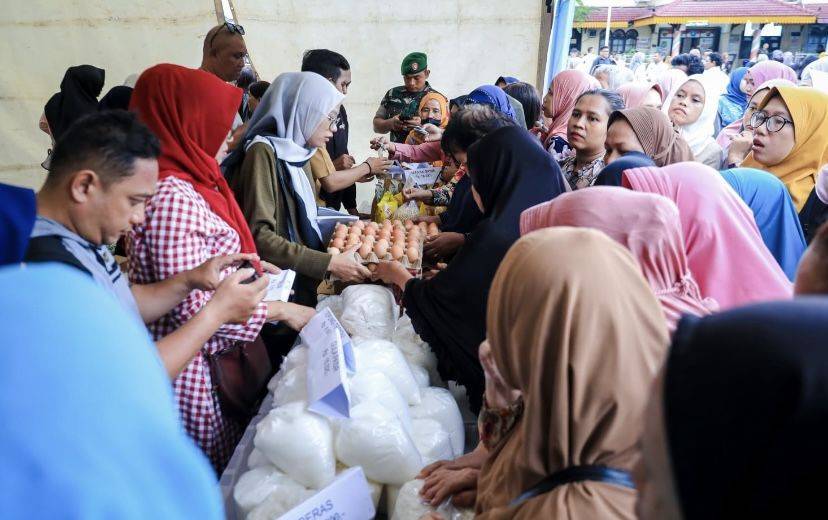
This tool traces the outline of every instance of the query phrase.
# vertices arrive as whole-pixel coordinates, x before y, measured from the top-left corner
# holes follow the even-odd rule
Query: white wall
[[[536,76],[542,3],[537,0],[421,0],[417,2],[391,2],[376,0],[234,0],[237,21],[246,27],[246,39],[251,58],[263,79],[272,80],[278,73],[299,69],[303,51],[324,46],[345,54],[353,68],[353,86],[345,102],[351,119],[351,152],[361,161],[369,153],[367,143],[372,135],[371,119],[383,94],[391,87],[401,84],[400,61],[409,51],[420,50],[428,53],[432,85],[450,97],[468,92],[480,84],[491,83],[500,75],[513,75],[533,83]],[[11,0],[0,23],[4,43],[0,48],[0,147],[0,181],[38,187],[45,176],[40,164],[50,141],[36,126],[46,101],[57,89],[67,66],[88,63],[106,69],[105,92],[128,75],[163,61],[198,67],[204,34],[216,23],[214,0]]]
[[[482,84],[492,84],[499,75],[511,75],[533,83],[537,75],[539,35],[543,3],[536,0],[474,0],[420,0],[416,2],[390,2],[379,0],[332,1],[318,0],[233,0],[237,21],[245,27],[247,46],[254,64],[263,79],[272,81],[278,73],[299,69],[303,52],[312,48],[328,48],[343,54],[351,64],[353,83],[345,102],[350,124],[350,151],[359,162],[371,153],[367,144],[373,135],[372,120],[381,98],[389,88],[401,85],[400,62],[408,52],[423,51],[428,55],[432,86],[451,98],[468,92]],[[369,196],[370,187],[362,184],[359,197],[363,200]]]
[[[65,71],[69,66],[88,63],[107,70],[104,93],[111,87],[122,83],[126,76],[160,62],[169,62],[192,66],[199,66],[203,36],[217,22],[213,0],[153,0],[149,2],[118,0],[5,0],[12,5],[4,6],[0,29],[3,34],[0,50],[0,135],[0,181],[38,188],[45,177],[45,171],[40,167],[50,143],[48,136],[37,128],[46,101],[58,90]]]

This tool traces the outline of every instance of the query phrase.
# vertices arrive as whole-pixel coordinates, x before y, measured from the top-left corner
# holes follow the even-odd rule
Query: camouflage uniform
[[[408,92],[404,86],[400,86],[390,89],[383,98],[377,111],[375,116],[384,119],[389,119],[399,114],[404,117],[414,117],[418,116],[419,105],[422,98],[426,93],[434,91],[427,81],[425,87],[421,92]],[[408,131],[402,132],[396,132],[392,131],[390,134],[390,141],[397,143],[404,143],[405,139],[408,135]]]

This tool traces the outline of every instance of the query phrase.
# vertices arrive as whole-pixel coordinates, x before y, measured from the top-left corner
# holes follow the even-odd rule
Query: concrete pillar
[[[733,25],[731,24],[722,24],[720,31],[719,46],[718,53],[722,54],[729,51],[729,47],[730,35]]]
[[[684,29],[683,25],[676,24],[672,24],[673,30],[673,39],[672,44],[671,57],[679,55],[681,52],[681,37]]]
[[[755,61],[758,57],[761,44],[761,31],[763,27],[759,26],[753,31],[752,38],[751,50],[749,58],[751,61]]]

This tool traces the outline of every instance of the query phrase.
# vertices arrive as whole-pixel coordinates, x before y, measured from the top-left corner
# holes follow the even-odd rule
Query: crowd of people
[[[456,460],[436,462],[422,470],[422,500],[473,508],[481,518],[619,518],[786,517],[816,510],[822,459],[818,445],[828,407],[828,365],[821,332],[828,318],[828,177],[828,89],[828,57],[795,68],[786,53],[736,68],[715,51],[674,56],[634,54],[628,66],[603,47],[597,55],[572,53],[568,69],[556,74],[542,97],[533,85],[505,75],[466,94],[444,94],[424,52],[411,52],[401,63],[402,84],[386,91],[374,116],[372,147],[388,155],[358,161],[348,150],[347,92],[358,73],[340,53],[316,48],[297,58],[297,69],[262,82],[247,63],[243,27],[227,21],[206,33],[200,68],[159,63],[101,96],[106,72],[89,64],[68,68],[58,92],[46,102],[39,127],[53,140],[44,166],[49,172],[40,192],[0,185],[1,305],[9,353],[0,373],[2,427],[2,509],[14,516],[111,516],[220,518],[222,513],[215,485],[253,413],[264,386],[315,311],[318,285],[325,279],[396,286],[415,330],[437,356],[440,377],[464,386],[481,432],[476,449]],[[358,215],[355,184],[377,180],[377,199],[392,161],[431,163],[441,168],[441,182],[430,189],[404,187],[401,197],[440,210],[414,219],[438,225],[440,232],[424,241],[427,268],[419,279],[398,262],[380,262],[370,271],[349,248],[329,249],[317,220],[322,206]],[[290,302],[263,301],[270,275],[285,268],[298,273]]]

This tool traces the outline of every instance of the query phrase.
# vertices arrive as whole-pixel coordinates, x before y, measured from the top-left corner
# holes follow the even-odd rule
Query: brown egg
[[[406,252],[406,254],[408,259],[412,264],[417,262],[419,258],[419,251],[418,249],[413,247],[409,247]]]
[[[419,249],[419,247],[420,243],[419,238],[414,239],[416,238],[409,237],[407,241],[406,242],[406,247],[409,248],[413,247]]]
[[[359,228],[360,229],[364,229],[366,225],[366,224],[364,221],[358,220],[353,223],[353,227]]]
[[[362,229],[358,228],[351,228],[348,234],[350,235],[354,235],[358,237],[362,235]]]
[[[419,227],[415,225],[408,233],[408,237],[409,239],[413,237],[414,238],[419,239],[423,233]]]
[[[331,245],[333,248],[342,249],[345,243],[343,238],[341,237],[336,237],[332,240]]]
[[[435,223],[430,223],[428,226],[428,236],[430,236],[435,235],[439,233],[439,229]]]
[[[379,227],[377,223],[372,221],[371,221],[366,224],[366,229],[373,229],[376,231],[378,228]]]
[[[342,253],[340,252],[342,251],[338,248],[334,247],[329,247],[327,251],[328,253],[334,255]]]
[[[383,229],[379,231],[378,237],[387,241],[390,238],[391,234],[390,230],[384,229]]]
[[[390,220],[384,220],[382,224],[382,228],[390,230],[392,228],[392,224]]]
[[[423,222],[419,222],[418,226],[422,232],[426,232],[428,230],[428,226],[427,223]]]
[[[391,255],[393,260],[397,261],[401,259],[403,257],[404,251],[403,247],[400,245],[394,245],[391,249]]]
[[[405,238],[405,232],[401,229],[395,229],[392,234],[395,240],[404,240]]]
[[[382,259],[385,257],[388,250],[388,241],[384,239],[381,239],[376,242],[373,249],[378,258]]]
[[[367,259],[372,250],[372,249],[371,245],[367,243],[363,243],[363,245],[358,249],[359,254],[363,259]]]
[[[366,227],[363,231],[363,236],[370,237],[376,236],[377,232],[378,231],[374,228],[370,227]]]
[[[373,236],[363,236],[362,239],[362,243],[365,244],[369,244],[372,248],[375,242],[375,237]]]
[[[404,226],[406,230],[410,231],[415,225],[411,219],[407,219],[404,223]]]
[[[347,234],[348,229],[345,225],[340,223],[336,225],[334,233],[337,234]]]
[[[348,239],[345,244],[345,248],[350,248],[354,246],[354,245],[358,245],[361,244],[359,238],[352,235],[349,235]]]

